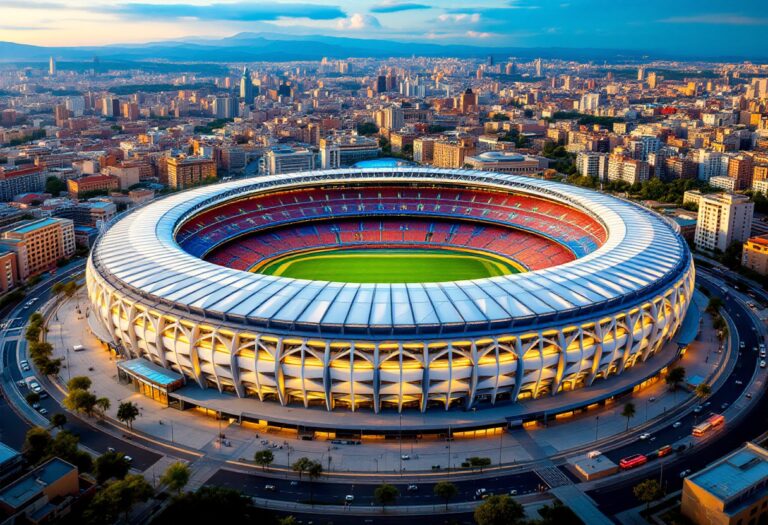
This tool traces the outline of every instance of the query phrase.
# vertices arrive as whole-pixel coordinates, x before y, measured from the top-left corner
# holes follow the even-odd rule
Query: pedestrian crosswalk
[[[533,470],[550,488],[554,488],[574,484],[558,467],[552,466],[544,467]]]

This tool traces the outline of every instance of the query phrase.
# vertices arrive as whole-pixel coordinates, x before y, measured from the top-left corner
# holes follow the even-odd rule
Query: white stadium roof
[[[92,255],[95,269],[115,288],[159,309],[172,308],[206,317],[281,330],[314,333],[350,332],[387,335],[422,333],[491,331],[532,326],[540,329],[550,323],[564,323],[601,310],[616,311],[638,305],[645,296],[649,298],[682,276],[691,263],[687,245],[668,222],[643,207],[597,192],[558,183],[505,174],[460,170],[399,167],[321,171],[247,179],[214,185],[176,194],[145,206],[116,222],[100,239]],[[300,280],[239,271],[204,261],[180,249],[173,235],[180,224],[209,206],[251,193],[293,186],[356,182],[407,182],[466,184],[477,187],[493,187],[541,196],[571,205],[599,219],[608,231],[607,242],[590,254],[568,263],[538,271],[468,281],[433,283],[393,284],[366,284]]]

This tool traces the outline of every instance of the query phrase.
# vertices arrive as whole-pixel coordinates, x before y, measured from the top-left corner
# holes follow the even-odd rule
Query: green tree
[[[269,465],[274,461],[274,453],[270,450],[262,450],[256,452],[254,456],[254,462],[262,467],[265,471]]]
[[[45,359],[43,363],[39,364],[39,368],[42,374],[49,376],[53,376],[57,375],[60,371],[62,362],[62,359],[59,358],[55,359]]]
[[[474,518],[477,525],[516,525],[522,523],[525,515],[524,509],[521,504],[506,495],[495,495],[489,497],[474,509]]]
[[[374,489],[374,500],[384,508],[388,505],[394,504],[400,494],[397,488],[391,484],[383,483]]]
[[[627,402],[623,407],[621,414],[621,416],[626,418],[627,422],[626,427],[627,432],[628,430],[631,417],[632,419],[636,414],[636,408],[633,402]]]
[[[662,496],[663,492],[661,486],[657,480],[653,479],[648,479],[633,487],[633,492],[636,498],[642,502],[646,503],[646,511],[650,508],[651,503]]]
[[[93,414],[97,400],[96,396],[87,390],[77,389],[69,391],[62,404],[68,409],[77,412],[85,414],[89,416]]]
[[[302,457],[297,460],[291,465],[292,470],[299,473],[300,481],[304,473],[307,472],[312,462],[308,457]]]
[[[677,366],[670,369],[665,378],[666,384],[670,386],[673,391],[677,390],[680,384],[684,382],[686,377],[686,371],[684,367],[680,366]]]
[[[111,401],[106,397],[101,397],[96,400],[96,406],[103,417],[105,416],[107,411],[111,408]]]
[[[449,501],[455,498],[458,494],[458,489],[455,484],[447,481],[442,481],[435,484],[433,491],[435,496],[445,501],[446,509],[447,512]]]
[[[107,452],[96,458],[94,465],[94,473],[98,483],[102,484],[111,479],[123,479],[128,473],[130,468],[130,464],[125,458],[124,454],[116,452]]]
[[[126,424],[129,429],[132,429],[132,425],[135,420],[139,414],[139,408],[133,402],[127,401],[129,402],[121,402],[118,407],[116,416],[118,420]]]
[[[712,390],[710,386],[706,383],[701,383],[695,387],[695,395],[700,399],[705,398],[710,395]]]
[[[114,523],[122,512],[127,522],[131,510],[135,504],[149,499],[154,493],[153,489],[141,475],[127,475],[125,479],[112,481],[95,494],[84,515],[87,522],[95,524]]]
[[[470,467],[475,468],[479,468],[482,473],[482,469],[491,465],[491,459],[487,457],[469,457],[466,462],[468,463]]]
[[[33,427],[27,431],[22,449],[25,459],[31,464],[37,464],[47,455],[50,449],[53,439],[49,431],[41,427]]]
[[[254,508],[250,498],[238,491],[224,487],[204,486],[195,492],[188,492],[174,498],[170,505],[166,509],[153,523],[160,525],[176,525],[184,523],[257,523],[268,525],[274,522],[268,510]]]
[[[50,420],[52,428],[62,429],[67,422],[67,416],[63,413],[58,412],[53,414]]]
[[[52,196],[57,197],[63,192],[66,191],[67,187],[66,183],[57,177],[55,176],[49,176],[46,180],[45,189],[46,193],[50,193]]]
[[[75,376],[70,379],[67,383],[67,390],[83,390],[88,391],[93,383],[90,378],[86,376]]]
[[[177,495],[181,494],[182,489],[186,486],[189,481],[191,474],[190,468],[187,464],[180,462],[175,462],[168,467],[160,479],[161,483],[177,493]]]
[[[298,522],[294,516],[291,515],[280,518],[278,521],[278,525],[298,525],[299,522]]]
[[[51,443],[48,455],[45,459],[55,456],[65,460],[77,466],[80,472],[90,472],[93,467],[93,461],[90,455],[86,452],[79,449],[79,436],[65,430],[56,434]]]

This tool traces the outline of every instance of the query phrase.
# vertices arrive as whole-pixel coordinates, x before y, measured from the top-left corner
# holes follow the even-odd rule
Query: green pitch
[[[289,255],[272,261],[261,267],[252,269],[257,273],[301,279],[364,283],[393,283],[438,282],[484,278],[522,272],[523,268],[511,261],[471,251],[404,249],[339,249],[318,251]]]

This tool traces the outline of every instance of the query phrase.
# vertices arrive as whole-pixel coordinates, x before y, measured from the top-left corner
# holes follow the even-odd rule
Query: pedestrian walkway
[[[613,522],[600,511],[594,501],[581,491],[576,485],[570,484],[556,487],[550,492],[560,500],[566,502],[568,506],[585,524],[592,525],[613,525]]]
[[[400,439],[364,440],[362,445],[342,445],[323,440],[305,441],[297,439],[295,432],[279,432],[264,425],[238,424],[237,420],[218,421],[199,410],[180,411],[165,406],[134,391],[131,386],[118,382],[115,361],[92,333],[86,318],[90,315],[85,295],[81,292],[59,311],[49,322],[48,340],[54,345],[54,356],[65,359],[61,375],[63,384],[72,376],[85,375],[91,378],[95,395],[108,397],[113,403],[107,415],[114,419],[120,402],[131,401],[140,407],[140,416],[133,424],[135,431],[203,453],[222,461],[251,461],[254,453],[267,447],[274,452],[276,466],[285,466],[301,456],[316,458],[331,472],[400,472],[431,471],[433,466],[457,468],[468,456],[490,457],[493,464],[517,464],[540,460],[546,468],[548,458],[577,449],[585,449],[604,439],[614,438],[672,411],[693,397],[688,391],[670,392],[662,380],[646,386],[628,398],[636,405],[636,415],[629,421],[621,416],[624,403],[614,403],[582,413],[505,433],[492,432],[469,439],[458,438],[449,443],[435,438],[418,440]],[[725,355],[719,352],[719,342],[709,320],[705,314],[699,335],[679,362],[687,371],[689,377],[694,375],[709,378],[720,369]],[[703,312],[707,304],[706,296],[696,293],[692,307]],[[305,413],[300,409],[273,404],[269,408],[287,413]],[[70,351],[76,343],[85,346],[85,352]],[[226,434],[226,443],[222,445],[216,441],[220,432]],[[350,413],[346,417],[366,417],[365,413]],[[247,399],[228,398],[232,401],[253,402]],[[437,413],[441,417],[449,417],[454,413]]]

